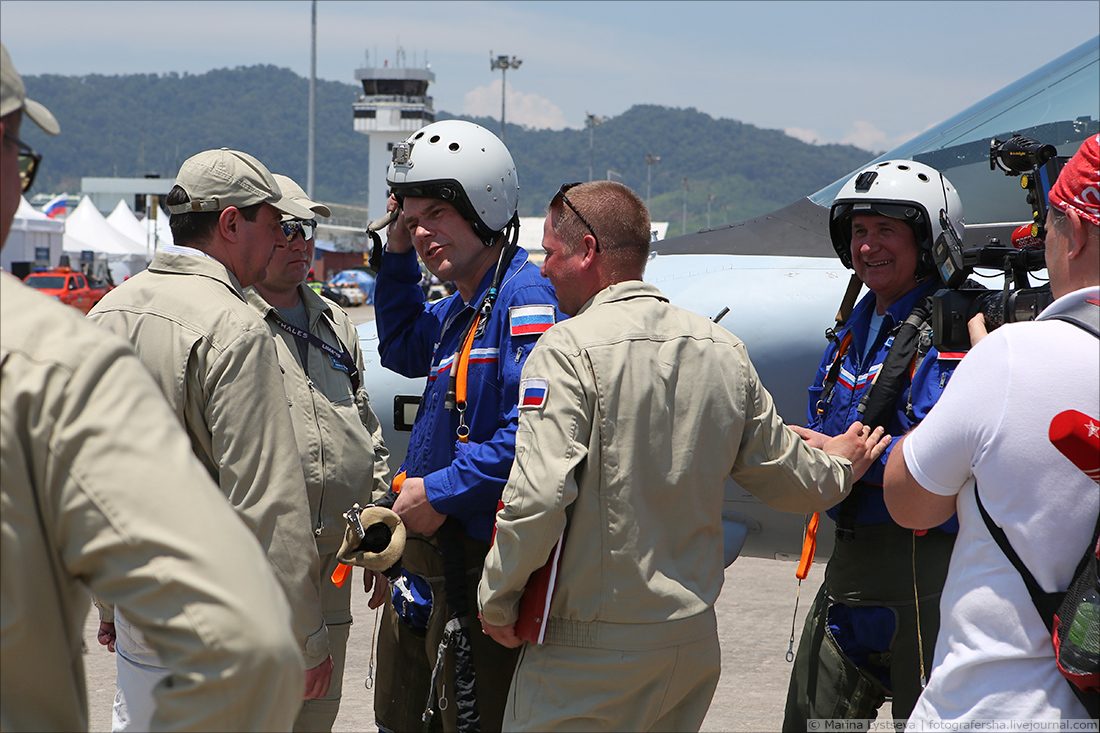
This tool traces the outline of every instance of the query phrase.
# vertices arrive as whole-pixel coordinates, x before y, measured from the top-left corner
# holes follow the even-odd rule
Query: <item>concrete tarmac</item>
[[[716,607],[722,654],[722,675],[702,731],[778,731],[781,725],[791,665],[784,659],[789,645],[798,583],[793,562],[747,557],[738,558],[726,571],[724,586]],[[362,569],[355,569],[353,581],[353,625],[350,635],[342,704],[333,731],[375,731],[372,692],[364,686],[373,657],[372,636],[376,613],[367,608],[367,596],[362,590]],[[91,731],[103,732],[111,730],[111,711],[115,690],[115,656],[97,643],[98,615],[93,607],[85,625],[84,638],[87,651],[85,658]],[[796,641],[801,632],[806,613],[823,578],[825,563],[816,563],[802,585],[796,620]]]

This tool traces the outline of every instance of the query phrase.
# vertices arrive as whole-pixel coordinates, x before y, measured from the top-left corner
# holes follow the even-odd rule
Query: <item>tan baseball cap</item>
[[[311,210],[285,197],[273,176],[261,162],[247,153],[222,148],[202,152],[186,160],[181,167],[175,181],[189,196],[189,202],[169,206],[169,211],[174,214],[193,212],[217,212],[231,206],[241,208],[267,202],[284,213],[302,219],[314,218]]]
[[[53,115],[45,106],[26,97],[24,84],[13,64],[6,48],[0,43],[0,117],[5,116],[22,108],[24,114],[28,117],[44,131],[52,135],[57,135],[60,131],[59,123]]]
[[[273,174],[274,177],[282,192],[284,197],[301,205],[322,216],[327,217],[331,217],[331,210],[327,206],[309,199],[307,194],[298,184],[288,177],[280,174]],[[295,218],[288,215],[283,218]]]

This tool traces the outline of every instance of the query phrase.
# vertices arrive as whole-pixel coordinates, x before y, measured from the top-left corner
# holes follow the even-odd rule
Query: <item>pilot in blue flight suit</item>
[[[892,436],[902,436],[924,417],[942,393],[960,355],[938,353],[931,345],[931,296],[940,286],[930,251],[946,222],[961,239],[964,222],[961,202],[952,184],[937,171],[920,163],[899,160],[876,163],[847,181],[835,200],[830,213],[830,236],[839,257],[872,291],[856,305],[845,325],[832,336],[809,394],[808,427],[829,436],[842,433],[856,420],[885,428]],[[808,719],[856,718],[873,719],[886,697],[892,697],[893,718],[907,720],[931,668],[939,618],[939,601],[958,525],[954,517],[940,527],[917,533],[894,524],[883,501],[882,482],[888,451],[855,484],[851,495],[827,513],[838,523],[835,548],[827,566],[824,582],[807,617],[790,679],[783,731],[806,731]]]
[[[521,368],[540,334],[561,318],[553,288],[516,243],[518,235],[518,182],[513,158],[494,134],[468,121],[448,120],[426,126],[395,147],[387,178],[392,194],[389,207],[400,211],[391,227],[376,284],[375,304],[382,365],[406,376],[429,378],[412,431],[395,508],[409,530],[402,565],[417,602],[407,604],[399,591],[387,600],[378,644],[379,674],[375,698],[376,723],[384,731],[419,730],[450,605],[444,591],[444,562],[459,561],[467,571],[467,616],[475,622],[470,633],[476,676],[477,705],[484,730],[500,729],[506,697],[518,652],[504,647],[482,634],[476,622],[476,587],[493,532],[496,510],[514,458]],[[443,701],[454,694],[454,663],[448,658],[434,686],[442,714],[431,717],[431,730],[455,730],[455,704]],[[435,303],[425,303],[417,254],[433,275],[456,284],[458,292]],[[445,542],[437,531],[448,516],[459,522],[461,539]]]

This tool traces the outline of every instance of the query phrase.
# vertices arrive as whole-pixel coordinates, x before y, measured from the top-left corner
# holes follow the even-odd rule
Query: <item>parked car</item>
[[[319,281],[307,281],[307,285],[316,292],[344,308],[362,305],[365,301],[365,297],[359,287],[335,286]]]
[[[82,273],[66,266],[29,274],[24,280],[25,284],[80,310],[85,314],[104,297],[111,287],[104,283],[89,279]]]
[[[366,296],[358,285],[349,283],[345,284],[332,284],[330,283],[328,287],[342,296],[343,302],[333,299],[344,307],[356,307],[366,304]]]
[[[375,284],[375,278],[370,273],[357,269],[350,269],[341,271],[332,277],[329,281],[331,285],[357,285],[364,295],[366,305],[371,305],[373,302],[373,296]]]

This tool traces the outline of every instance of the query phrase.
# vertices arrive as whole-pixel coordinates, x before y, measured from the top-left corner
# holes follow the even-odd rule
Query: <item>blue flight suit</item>
[[[826,512],[836,521],[844,514],[853,527],[850,537],[838,536],[823,584],[808,615],[791,676],[783,730],[806,730],[806,719],[852,717],[873,719],[886,696],[893,696],[892,712],[896,719],[906,719],[920,693],[920,646],[923,650],[925,675],[930,672],[938,626],[938,604],[958,524],[956,517],[918,537],[892,522],[882,492],[883,474],[891,447],[858,481],[846,510],[841,503]],[[894,339],[893,332],[920,300],[940,286],[937,279],[919,285],[888,308],[871,348],[866,348],[877,299],[871,292],[857,304],[847,322],[826,349],[808,397],[808,427],[828,435],[839,435],[861,417],[856,409],[881,368]],[[939,398],[957,363],[958,355],[941,355],[931,346],[911,376],[906,372],[886,431],[897,440],[922,419]],[[852,341],[843,355],[838,379],[823,404],[821,400],[827,377],[848,332]],[[915,596],[919,596],[920,637],[918,643]],[[918,590],[914,592],[914,552]]]
[[[465,563],[470,570],[470,608],[476,609],[476,586],[493,531],[497,507],[514,458],[521,370],[540,333],[562,317],[552,286],[528,260],[526,250],[518,249],[508,266],[483,334],[474,338],[469,364],[467,406],[463,418],[470,431],[467,443],[458,442],[459,411],[445,409],[451,366],[470,322],[493,281],[495,266],[485,274],[472,301],[466,305],[458,293],[434,303],[425,303],[416,253],[385,254],[376,282],[375,307],[382,365],[407,377],[428,377],[402,468],[409,477],[423,478],[428,499],[435,511],[460,519],[464,532]],[[379,677],[375,697],[376,723],[385,730],[419,730],[430,678],[447,613],[443,591],[441,550],[437,535],[429,538],[410,531],[402,564],[417,592],[433,598],[432,611],[408,609],[412,626],[395,613],[392,596],[386,604],[379,640]],[[478,703],[483,730],[499,729],[518,650],[505,649],[475,628],[470,635],[474,648]],[[453,729],[454,701],[432,719],[432,730]],[[441,695],[453,694],[453,664],[449,659],[437,687]]]

